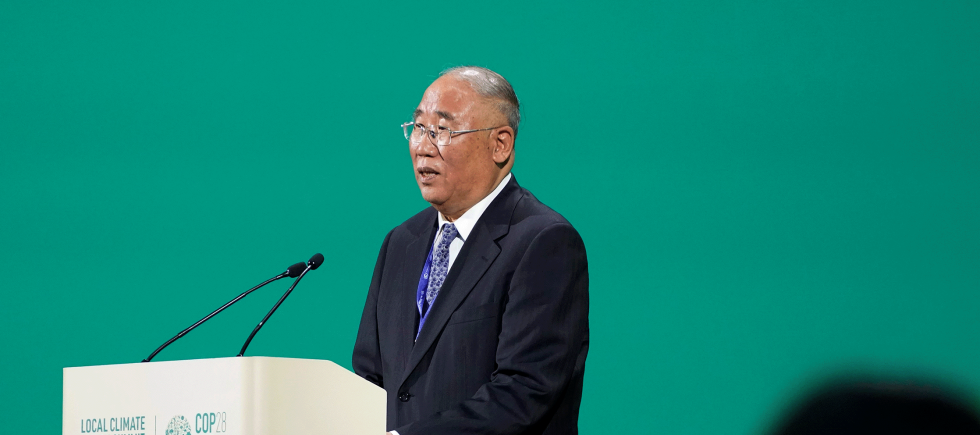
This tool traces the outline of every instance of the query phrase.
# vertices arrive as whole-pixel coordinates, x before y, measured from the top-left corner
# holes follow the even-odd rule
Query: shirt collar
[[[474,227],[476,223],[491,203],[499,194],[508,183],[512,177],[509,172],[505,177],[495,188],[492,192],[469,209],[461,216],[453,222],[459,234],[459,237],[465,242]],[[448,223],[440,211],[438,218],[439,231],[441,231],[443,224]]]

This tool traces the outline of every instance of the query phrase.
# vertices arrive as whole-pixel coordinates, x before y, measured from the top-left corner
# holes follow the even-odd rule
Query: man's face
[[[415,172],[415,176],[423,198],[446,216],[454,219],[488,194],[495,186],[498,169],[493,160],[492,142],[489,138],[491,131],[480,131],[453,136],[450,146],[436,146],[425,137],[417,144],[408,141]],[[426,129],[444,127],[454,131],[493,127],[493,112],[468,83],[452,76],[443,76],[434,82],[426,91],[415,113],[415,123],[424,125]]]

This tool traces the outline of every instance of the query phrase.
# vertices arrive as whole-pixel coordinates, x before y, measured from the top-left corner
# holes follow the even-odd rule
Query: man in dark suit
[[[387,390],[387,428],[398,435],[437,434],[576,434],[583,383],[584,366],[588,348],[588,272],[584,243],[574,227],[520,186],[510,172],[514,162],[514,144],[520,119],[518,100],[507,80],[486,68],[460,67],[445,71],[426,91],[412,121],[403,125],[422,197],[432,205],[389,232],[381,248],[368,293],[353,353],[354,372]]]

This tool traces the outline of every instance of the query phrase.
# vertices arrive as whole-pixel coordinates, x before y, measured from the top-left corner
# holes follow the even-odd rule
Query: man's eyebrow
[[[440,116],[440,117],[449,121],[453,121],[456,119],[452,115],[446,112],[442,111],[436,111],[435,113]]]
[[[417,120],[424,112],[420,109],[416,109],[413,114],[413,120]]]

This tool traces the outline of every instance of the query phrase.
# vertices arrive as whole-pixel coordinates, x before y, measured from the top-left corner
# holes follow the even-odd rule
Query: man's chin
[[[419,186],[421,194],[424,200],[435,206],[443,204],[446,200],[446,196],[444,192],[430,185],[424,185],[420,183]]]

